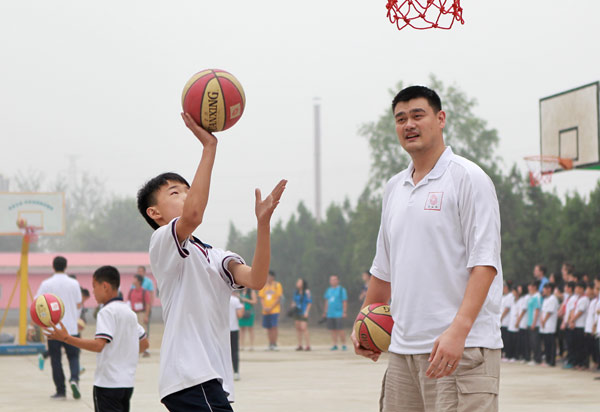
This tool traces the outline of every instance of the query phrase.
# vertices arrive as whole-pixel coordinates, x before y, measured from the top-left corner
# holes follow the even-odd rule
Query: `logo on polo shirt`
[[[429,192],[425,205],[424,209],[426,210],[430,210],[441,211],[443,192]]]

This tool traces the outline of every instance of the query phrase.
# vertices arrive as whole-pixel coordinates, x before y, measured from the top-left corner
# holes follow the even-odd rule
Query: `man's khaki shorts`
[[[399,412],[403,411],[418,412],[444,412],[448,411],[465,412],[485,411],[494,412],[498,411],[499,374],[501,354],[501,349],[471,348],[465,348],[463,355],[456,370],[452,375],[438,379],[430,379],[424,374],[430,365],[428,361],[429,354],[409,355],[401,355],[390,353],[389,365],[383,379],[380,403],[380,412]]]

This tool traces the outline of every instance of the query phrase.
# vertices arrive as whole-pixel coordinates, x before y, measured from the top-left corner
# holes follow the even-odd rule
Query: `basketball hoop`
[[[525,156],[524,158],[529,169],[530,186],[534,187],[543,184],[551,183],[553,172],[561,168],[568,170],[573,168],[573,163],[572,159],[562,158],[556,156],[544,155]]]
[[[455,20],[463,24],[462,11],[460,4],[460,0],[388,0],[386,8],[388,9],[387,16],[392,24],[396,24],[399,31],[407,26],[421,30],[433,28],[445,29],[446,30],[451,28]]]

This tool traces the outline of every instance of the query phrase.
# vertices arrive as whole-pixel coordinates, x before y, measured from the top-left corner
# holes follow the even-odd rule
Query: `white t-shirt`
[[[600,298],[599,298],[596,304],[595,312],[596,314],[596,336],[599,337],[600,337],[600,314],[597,312],[600,312]]]
[[[206,245],[196,238],[188,239],[180,245],[177,239],[175,227],[178,217],[168,224],[157,229],[153,234],[150,241],[150,260],[153,273],[158,282],[165,326],[161,349],[160,363],[159,394],[161,399],[168,395],[213,379],[219,379],[230,401],[233,401],[233,370],[230,349],[229,316],[229,304],[232,290],[242,288],[234,282],[233,276],[228,269],[228,264],[232,261],[245,263],[239,255]]]
[[[564,316],[565,322],[569,323],[568,322],[570,315],[571,312],[574,308],[576,303],[580,296],[578,295],[573,294],[568,298],[565,310],[565,318]]]
[[[476,319],[466,340],[466,347],[501,348],[500,315],[503,284],[500,256],[500,216],[496,194],[492,181],[475,163],[455,155],[448,146],[432,170],[415,187],[412,177],[413,165],[390,179],[385,189],[376,253],[370,272],[379,279],[391,283],[392,300],[391,310],[394,323],[389,351],[400,354],[431,353],[435,340],[450,326],[461,304],[472,267],[478,266],[493,266],[497,272],[482,308]]]
[[[515,332],[515,333],[519,331],[519,329],[516,325],[517,320],[520,312],[519,311],[519,305],[520,307],[518,300],[515,301],[514,294],[513,297],[513,301],[510,307],[510,311],[507,317],[509,317],[509,323],[506,329],[510,332]]]
[[[589,298],[586,296],[581,296],[579,300],[577,301],[574,316],[581,312],[582,314],[575,322],[575,328],[583,328],[585,327],[587,312],[590,302]]]
[[[44,280],[41,284],[36,294],[36,298],[40,295],[47,293],[51,293],[61,298],[65,307],[64,317],[62,321],[66,329],[70,335],[75,335],[79,334],[77,323],[80,317],[81,309],[76,306],[82,302],[81,288],[78,282],[64,273],[56,273],[49,278]]]
[[[107,388],[127,388],[134,387],[135,376],[139,355],[139,341],[147,336],[142,326],[138,324],[136,315],[127,304],[121,298],[115,298],[104,304],[98,313],[95,338],[101,338],[107,341],[102,351],[97,354],[97,366],[94,381],[95,386]]]
[[[508,328],[510,321],[510,309],[514,302],[515,301],[514,296],[512,292],[510,292],[505,295],[503,295],[501,303],[501,309],[500,316],[504,313],[505,309],[509,309],[509,311],[501,320],[501,325],[502,327],[506,327]]]
[[[528,302],[530,298],[530,295],[526,294],[528,295],[524,295],[519,299],[518,304],[518,316],[520,316],[522,312],[523,313],[524,313],[519,324],[519,329],[527,329],[527,321],[528,323],[527,314],[527,310]]]
[[[589,333],[591,334],[593,330],[593,326],[596,322],[596,311],[595,309],[598,301],[598,297],[596,297],[590,301],[586,316],[584,331],[585,333]]]
[[[239,331],[239,323],[237,315],[237,310],[244,308],[239,298],[231,295],[229,309],[230,307],[229,318],[230,331]]]
[[[552,295],[543,299],[540,321],[540,328],[539,332],[543,334],[551,334],[556,333],[557,327],[559,303],[557,297]],[[549,312],[550,315],[546,321],[545,326],[541,326],[541,319],[545,318]]]

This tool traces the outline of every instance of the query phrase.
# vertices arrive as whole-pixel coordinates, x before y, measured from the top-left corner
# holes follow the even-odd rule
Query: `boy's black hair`
[[[52,266],[53,265],[54,272],[64,272],[67,266],[67,259],[62,256],[56,256],[53,260]]]
[[[150,207],[156,205],[156,199],[155,195],[157,191],[169,181],[185,184],[189,189],[190,185],[183,177],[176,173],[168,172],[159,175],[146,182],[139,190],[137,194],[137,202],[138,210],[150,226],[155,230],[159,228],[159,225],[151,218],[147,215],[146,210]]]
[[[536,288],[536,290],[540,288],[539,287],[541,283],[539,280],[535,280],[533,281],[528,285],[533,286]]]
[[[587,287],[587,284],[586,283],[582,281],[578,281],[576,284],[576,287],[580,287],[584,289],[584,291]]]
[[[144,277],[141,275],[138,274],[134,275],[134,278],[139,281],[140,285],[143,283]]]
[[[547,270],[546,266],[541,264],[538,264],[536,265],[541,272],[545,275],[547,271]]]
[[[81,292],[83,297],[90,297],[90,293],[88,289],[85,288],[81,288]]]
[[[111,285],[111,286],[115,291],[119,289],[120,283],[120,276],[119,272],[115,267],[111,266],[102,266],[95,271],[93,275],[93,279],[100,283],[102,282],[106,282]]]
[[[570,288],[572,289],[570,290],[574,290],[574,289],[576,285],[576,282],[572,281],[570,281],[565,284]]]
[[[425,98],[434,111],[434,113],[438,113],[442,108],[441,99],[435,91],[424,86],[410,86],[400,91],[394,98],[392,102],[392,111],[394,111],[396,106],[399,102],[407,102],[414,99],[419,98]]]

